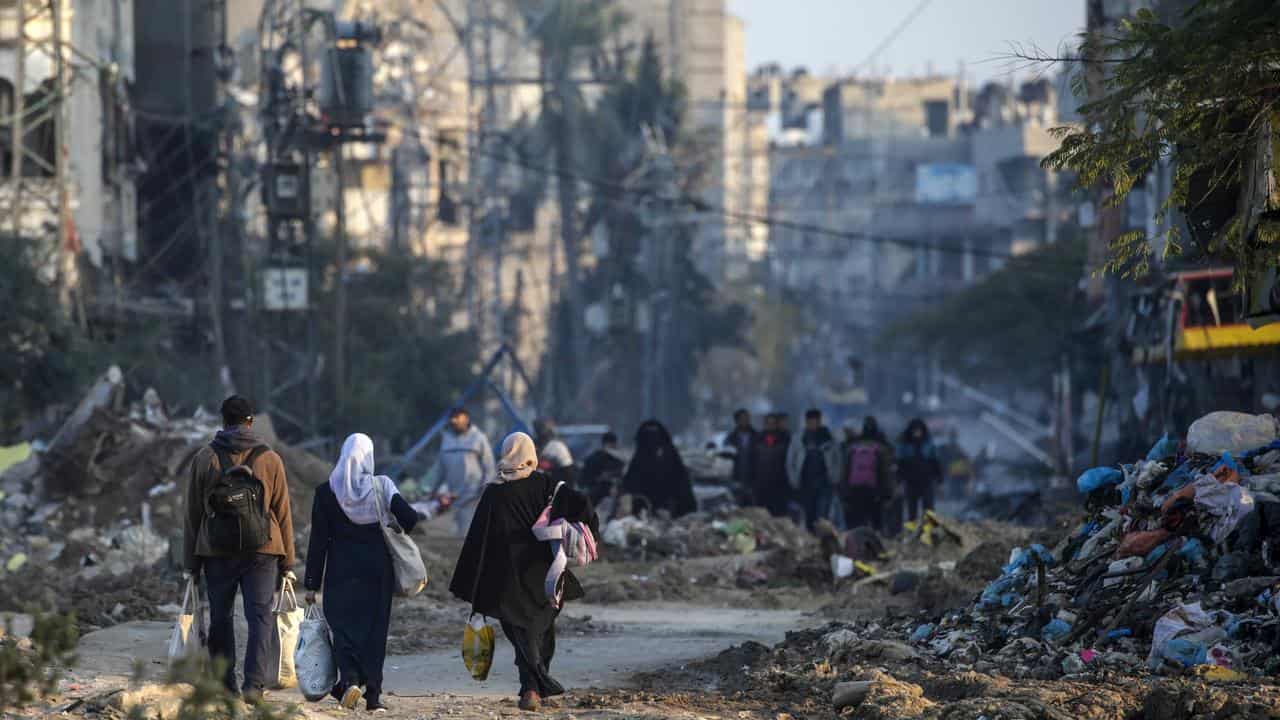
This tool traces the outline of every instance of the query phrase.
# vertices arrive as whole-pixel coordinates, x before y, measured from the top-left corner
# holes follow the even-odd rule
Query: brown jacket
[[[291,569],[295,562],[294,536],[287,479],[283,462],[276,452],[268,450],[256,459],[252,468],[256,477],[263,482],[270,523],[270,540],[257,552],[281,557],[281,572]],[[203,523],[206,491],[210,483],[222,476],[217,455],[211,447],[206,446],[197,452],[192,462],[192,476],[187,490],[184,541],[184,567],[193,573],[201,571],[202,558],[226,555],[215,551],[210,546],[207,529]],[[232,462],[239,463],[246,459],[251,450],[230,454]]]

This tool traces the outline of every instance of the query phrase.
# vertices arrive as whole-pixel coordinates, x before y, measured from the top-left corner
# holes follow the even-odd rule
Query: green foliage
[[[432,291],[445,283],[443,268],[430,260],[389,254],[370,254],[365,257],[370,270],[350,278],[348,352],[351,379],[347,399],[347,426],[378,437],[400,438],[421,430],[425,418],[444,410],[470,379],[476,346],[469,334],[448,331],[439,318],[450,318],[450,307],[442,301],[442,293]],[[434,304],[428,314],[428,294]]]
[[[878,340],[882,350],[893,352],[922,352],[932,349],[944,349],[950,367],[960,375],[980,381],[995,381],[1037,388],[1043,387],[1050,372],[1059,366],[1062,354],[1072,349],[1071,335],[1086,321],[1089,307],[1078,291],[1079,274],[1069,269],[1083,266],[1087,244],[1081,240],[1064,240],[1011,259],[1006,266],[953,297],[893,323]]]
[[[1202,253],[1230,262],[1244,275],[1276,260],[1275,233],[1251,233],[1241,206],[1215,216],[1209,209],[1225,200],[1230,207],[1255,148],[1280,137],[1276,102],[1280,99],[1280,67],[1276,49],[1280,31],[1280,15],[1273,0],[1200,0],[1178,17],[1164,18],[1145,8],[1121,23],[1116,32],[1086,34],[1080,56],[1088,59],[1074,80],[1075,94],[1092,99],[1080,109],[1088,125],[1056,129],[1062,145],[1043,161],[1047,167],[1076,172],[1081,188],[1106,187],[1111,205],[1119,204],[1160,161],[1171,161],[1175,167],[1169,198],[1155,211],[1158,221],[1171,209],[1191,215],[1190,238]],[[1127,274],[1144,273],[1153,252],[1152,240],[1164,238],[1166,254],[1181,254],[1187,246],[1181,227],[1161,227],[1156,239],[1139,232],[1122,235],[1112,245],[1106,271]]]
[[[11,617],[6,619],[4,636],[0,641],[0,711],[22,707],[54,691],[64,669],[73,663],[78,635],[74,616],[38,615],[34,619],[29,648],[12,635],[13,626]]]

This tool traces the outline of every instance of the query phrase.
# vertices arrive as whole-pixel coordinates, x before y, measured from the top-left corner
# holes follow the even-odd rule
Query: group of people
[[[794,516],[812,530],[817,521],[825,518],[841,528],[864,526],[896,534],[905,512],[906,520],[915,520],[934,506],[937,487],[948,474],[943,462],[944,455],[934,443],[924,420],[912,419],[894,444],[889,441],[875,417],[865,417],[860,432],[848,427],[840,440],[825,424],[821,410],[811,409],[805,413],[803,429],[793,435],[787,426],[785,413],[767,413],[762,430],[754,428],[750,413],[743,408],[734,414],[734,427],[725,437],[724,446],[733,456],[733,478],[742,487],[749,489],[754,503],[776,516]]]
[[[455,506],[458,529],[466,536],[449,589],[475,612],[498,620],[515,651],[522,709],[538,709],[542,699],[564,691],[549,673],[556,646],[555,622],[564,602],[582,598],[582,588],[565,564],[567,536],[592,556],[600,527],[594,503],[624,493],[647,501],[652,511],[679,516],[697,509],[690,475],[666,428],[656,420],[644,421],[635,434],[635,452],[628,462],[617,455],[617,437],[609,432],[575,479],[572,456],[550,422],[537,423],[534,437],[518,432],[507,436],[497,457],[463,408],[452,411],[436,469],[441,481],[459,493]],[[203,578],[210,615],[208,651],[223,664],[226,689],[252,704],[262,700],[273,641],[273,600],[285,582],[296,582],[292,514],[284,462],[253,430],[254,412],[249,400],[234,395],[222,404],[223,429],[194,456],[186,496],[184,559],[188,578]],[[809,410],[802,430],[792,436],[780,414],[766,416],[764,430],[756,431],[747,412],[739,411],[725,444],[733,449],[735,478],[752,491],[755,501],[777,515],[799,514],[810,528],[820,519],[893,531],[904,511],[910,520],[934,505],[935,489],[944,476],[942,459],[923,420],[912,420],[895,445],[889,442],[872,416],[841,441],[824,425],[821,411]],[[385,711],[382,683],[396,572],[380,525],[394,523],[407,532],[420,520],[389,477],[376,475],[373,440],[359,432],[348,437],[327,481],[315,489],[303,585],[308,605],[321,599],[331,632],[338,679],[330,694],[351,710],[363,699],[369,711]],[[249,629],[241,682],[236,682],[233,601],[240,593]],[[548,523],[561,523],[555,533],[547,533]]]
[[[548,524],[570,522],[583,547],[594,548],[599,525],[590,497],[555,479],[556,460],[549,466],[540,460],[536,441],[526,433],[511,433],[495,459],[483,434],[471,427],[465,411],[454,411],[440,455],[446,473],[477,480],[460,484],[466,536],[449,589],[479,614],[498,620],[513,649],[520,682],[519,708],[536,711],[544,698],[564,692],[549,672],[556,645],[555,622],[564,602],[582,598],[582,587],[565,566],[565,536],[545,532]],[[209,609],[208,652],[222,666],[225,689],[250,704],[261,703],[267,683],[268,657],[276,651],[272,602],[285,583],[296,581],[290,492],[283,460],[253,431],[254,412],[250,401],[235,395],[222,404],[223,429],[194,456],[186,496],[184,559],[186,577],[203,580]],[[393,522],[409,533],[419,520],[391,478],[375,474],[374,444],[366,434],[348,436],[328,480],[315,489],[303,585],[308,606],[321,601],[330,629],[338,677],[330,695],[347,709],[356,709],[362,699],[370,712],[385,712],[383,672],[396,576],[381,526]],[[242,680],[237,682],[234,599],[240,593],[248,629]]]

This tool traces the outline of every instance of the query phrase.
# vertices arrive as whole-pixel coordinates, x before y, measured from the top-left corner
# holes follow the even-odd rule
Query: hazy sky
[[[1011,52],[1010,44],[1037,45],[1051,52],[1074,37],[1084,23],[1085,0],[932,0],[880,55],[874,66],[881,68],[887,65],[895,75],[923,74],[930,63],[936,72],[954,73],[960,60],[965,62],[970,77],[982,80],[1003,77],[1011,70],[1009,61],[1000,57]],[[921,0],[728,0],[731,11],[746,21],[746,54],[749,71],[764,62],[778,61],[788,68],[805,64],[813,73],[835,68],[846,70],[859,65],[915,10]]]

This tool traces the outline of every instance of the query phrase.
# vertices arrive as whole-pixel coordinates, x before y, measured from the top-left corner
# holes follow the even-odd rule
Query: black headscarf
[[[900,438],[900,442],[906,444],[924,445],[930,442],[930,433],[927,425],[921,418],[912,418]],[[921,431],[920,438],[916,439],[913,432],[918,429]]]
[[[688,471],[666,428],[659,421],[650,419],[641,424],[635,436],[636,450],[623,478],[623,491],[631,494],[644,496],[649,500],[655,510],[664,508],[677,517],[696,510],[696,504]]]

